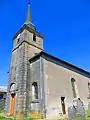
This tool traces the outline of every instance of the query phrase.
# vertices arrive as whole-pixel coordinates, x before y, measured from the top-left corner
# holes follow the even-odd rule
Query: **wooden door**
[[[10,112],[10,116],[14,116],[14,112],[15,104],[15,95],[12,95],[11,98],[11,103]]]

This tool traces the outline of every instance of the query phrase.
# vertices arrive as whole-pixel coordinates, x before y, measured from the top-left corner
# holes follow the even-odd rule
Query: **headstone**
[[[83,102],[81,100],[77,100],[77,104],[76,111],[77,116],[84,119],[85,120],[86,120],[85,107],[84,109]]]
[[[88,104],[88,109],[90,109],[90,101]]]
[[[73,106],[68,107],[68,112],[69,120],[75,120],[79,119],[82,120],[86,120],[85,108],[84,107],[83,102],[79,99],[81,98],[77,99],[74,99],[73,102]],[[90,108],[90,103],[88,107]]]
[[[74,106],[70,106],[69,108],[68,106],[68,112],[69,120],[76,120],[76,111]]]

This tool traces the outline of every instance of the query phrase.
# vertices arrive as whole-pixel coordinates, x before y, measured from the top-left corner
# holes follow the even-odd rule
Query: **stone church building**
[[[30,8],[30,2],[28,5],[28,9],[26,21],[14,36],[13,39],[13,45],[11,61],[9,77],[8,85],[8,89],[6,103],[5,107],[6,113],[7,113],[12,116],[13,116],[17,115],[21,109],[25,116],[28,116],[33,114],[38,113],[43,117],[60,116],[62,113],[62,115],[67,114],[67,110],[70,105],[71,105],[74,98],[81,98],[85,105],[87,105],[90,97],[90,73],[84,70],[66,62],[53,56],[49,54],[44,52],[43,43],[43,36],[42,34],[38,32],[36,28],[32,22]]]

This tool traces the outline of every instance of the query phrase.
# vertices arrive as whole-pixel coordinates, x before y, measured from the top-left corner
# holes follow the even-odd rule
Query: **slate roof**
[[[47,53],[43,51],[41,52],[35,56],[33,57],[29,60],[30,62],[31,63],[38,59],[39,58],[41,57],[39,56],[43,57],[43,58],[48,60],[54,63],[62,66],[68,69],[83,75],[90,78],[90,72],[87,71],[83,69],[69,63],[54,56]]]

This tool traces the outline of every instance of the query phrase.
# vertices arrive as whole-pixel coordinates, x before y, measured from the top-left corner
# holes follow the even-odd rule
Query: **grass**
[[[0,117],[0,120],[17,120],[14,118],[10,118]],[[31,118],[26,118],[23,120],[34,120]]]
[[[10,118],[0,117],[0,120],[17,120],[14,118]],[[85,120],[82,118],[81,118],[77,117],[76,120]],[[25,119],[23,120],[33,120],[35,119],[27,118]],[[85,119],[87,120],[90,120],[90,118]],[[65,120],[67,119],[62,119]],[[69,120],[69,119],[68,118],[68,120]]]
[[[10,118],[0,117],[0,120],[16,120],[14,119]]]
[[[84,118],[76,117],[76,120],[85,120],[85,119]],[[90,120],[90,117],[86,118],[86,120],[88,120]],[[69,119],[68,118],[68,120],[69,120]]]

